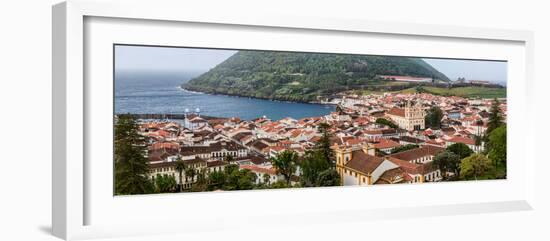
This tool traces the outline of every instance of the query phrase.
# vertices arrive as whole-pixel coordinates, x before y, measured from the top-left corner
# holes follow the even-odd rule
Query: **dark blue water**
[[[184,113],[186,108],[193,112],[197,107],[203,115],[219,117],[237,117],[248,120],[260,117],[264,115],[274,120],[290,117],[297,119],[308,117],[324,116],[334,110],[334,106],[327,105],[274,101],[250,98],[208,94],[185,91],[179,87],[183,83],[201,73],[178,73],[130,72],[116,72],[115,77],[115,113],[119,114],[124,113],[142,114],[146,113],[155,114],[175,114]]]

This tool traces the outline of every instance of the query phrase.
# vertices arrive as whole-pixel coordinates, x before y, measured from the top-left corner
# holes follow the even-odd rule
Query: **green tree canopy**
[[[442,176],[444,180],[447,180],[447,172],[452,172],[456,175],[458,175],[458,173],[460,165],[460,157],[456,154],[447,150],[444,151],[439,153],[434,157],[432,164],[434,165],[441,170]]]
[[[197,173],[196,169],[190,166],[186,166],[185,171],[185,176],[186,182],[190,181],[192,184],[194,181],[196,180],[194,180]]]
[[[182,191],[183,187],[183,181],[182,176],[183,178],[183,172],[185,171],[186,167],[184,162],[180,159],[178,159],[175,164],[175,170],[176,170],[178,174],[179,182],[178,188],[180,192]]]
[[[320,173],[331,168],[331,166],[325,160],[325,158],[322,151],[309,151],[304,155],[303,159],[300,163],[301,171],[301,178],[302,186],[306,187],[310,187],[319,186],[318,180]]]
[[[389,120],[388,120],[384,118],[377,118],[375,122],[375,123],[388,126],[392,128],[398,128],[398,126],[394,123]]]
[[[466,158],[467,157],[474,153],[473,152],[466,144],[460,143],[454,143],[445,149],[451,152],[452,152],[460,157],[460,159]]]
[[[503,125],[503,119],[502,112],[500,108],[500,102],[495,98],[492,103],[491,108],[489,112],[489,119],[487,124],[487,128],[486,135],[490,134],[493,130]]]
[[[286,188],[290,187],[288,183],[285,181],[281,181],[283,180],[275,182],[271,186],[271,188],[275,189]]]
[[[241,169],[239,170],[237,165],[237,168],[226,168],[227,174],[226,180],[225,184],[223,188],[225,190],[247,190],[255,188],[255,182],[257,177],[254,173],[249,170],[245,169]]]
[[[328,169],[321,172],[318,177],[317,184],[319,186],[337,186],[341,184],[340,176],[336,170],[334,169]]]
[[[432,106],[428,111],[426,116],[425,117],[425,122],[426,126],[431,128],[435,128],[439,129],[441,126],[441,121],[443,117],[443,113],[441,109],[440,108],[436,106]]]
[[[177,184],[175,177],[171,175],[163,174],[164,175],[157,174],[155,178],[155,185],[157,192],[163,193],[168,192],[172,192],[177,189],[176,188]]]
[[[224,161],[228,163],[232,163],[230,162],[234,161],[234,157],[232,155],[228,155],[224,157]]]
[[[154,185],[148,177],[149,170],[148,161],[146,157],[146,148],[144,138],[138,132],[138,125],[135,119],[129,115],[119,115],[115,125],[114,143],[115,187],[115,194],[144,194],[154,192]]]
[[[209,186],[209,190],[214,190],[223,189],[226,182],[226,175],[224,171],[213,171],[208,174]]]
[[[316,143],[316,147],[315,148],[316,150],[321,152],[323,160],[329,164],[331,167],[333,164],[332,160],[334,159],[334,155],[332,150],[330,146],[330,140],[331,136],[330,129],[331,126],[327,123],[323,122],[324,123],[320,123],[318,127],[321,134],[321,136],[320,140]]]
[[[477,180],[493,169],[492,163],[488,158],[481,154],[474,154],[461,160],[460,169],[460,178],[467,180]]]
[[[264,185],[269,185],[271,177],[269,174],[265,173],[262,176],[262,181]]]
[[[277,155],[275,158],[272,158],[272,162],[277,171],[277,174],[283,175],[287,183],[287,186],[290,186],[291,178],[291,176],[295,173],[296,169],[296,163],[298,159],[298,157],[297,153],[293,151],[285,150]]]
[[[499,166],[503,164],[506,165],[507,151],[507,130],[505,124],[495,129],[489,134],[488,139],[489,141],[487,146],[488,148],[488,156],[493,162],[495,166]]]

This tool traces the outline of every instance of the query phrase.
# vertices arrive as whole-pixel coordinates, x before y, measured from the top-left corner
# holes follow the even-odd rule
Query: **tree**
[[[129,115],[120,115],[115,125],[114,143],[115,181],[115,194],[142,194],[154,192],[154,186],[152,182],[148,177],[149,170],[148,161],[146,157],[146,150],[144,138],[138,133],[138,125],[135,119]]]
[[[426,116],[425,117],[425,122],[426,126],[431,128],[435,128],[439,129],[441,126],[441,121],[443,117],[443,113],[441,109],[440,108],[436,106],[432,106],[428,111]]]
[[[384,118],[377,118],[375,122],[375,123],[388,126],[391,128],[393,128],[397,129],[399,127],[396,124]]]
[[[265,185],[269,185],[269,184],[271,177],[269,174],[265,173],[264,173],[262,177],[263,181],[264,186]]]
[[[210,172],[208,176],[209,186],[208,185],[209,190],[214,190],[223,189],[226,182],[226,176],[225,172],[221,171],[212,171],[214,172]]]
[[[332,167],[325,161],[324,157],[323,152],[319,151],[309,151],[304,155],[303,159],[300,164],[301,170],[301,180],[302,186],[306,187],[310,187],[319,186],[318,180],[320,173],[327,170]]]
[[[164,175],[157,174],[155,179],[155,183],[156,189],[160,193],[171,192],[175,190],[177,185],[175,177],[171,175],[163,174]]]
[[[330,131],[330,125],[324,122],[319,124],[318,128],[321,133],[321,137],[319,141],[318,141],[316,145],[316,149],[322,153],[322,158],[323,158],[325,162],[332,166],[333,154],[333,152],[330,145],[330,140],[331,136]]]
[[[476,180],[492,169],[491,161],[488,158],[481,154],[474,154],[461,160],[460,169],[460,178],[467,180],[472,180],[472,179]]]
[[[195,175],[196,177],[197,172],[193,167],[189,167],[189,165],[185,170],[186,183],[190,178],[190,182],[193,183],[194,181]]]
[[[460,143],[454,143],[445,149],[451,152],[452,152],[460,157],[460,159],[464,159],[474,153],[473,152],[466,144]]]
[[[437,153],[433,160],[432,165],[434,165],[438,168],[439,168],[442,174],[442,178],[447,181],[447,172],[452,172],[456,175],[458,175],[458,173],[460,165],[460,157],[456,154],[447,150]]]
[[[287,183],[287,186],[290,186],[291,178],[291,176],[295,173],[296,169],[296,161],[298,160],[298,156],[296,152],[287,150],[285,150],[277,155],[275,158],[272,158],[272,162],[274,167],[276,167],[277,174],[283,175]]]
[[[234,161],[234,157],[232,155],[228,155],[224,157],[224,161],[228,163],[232,163],[230,162]]]
[[[336,170],[334,169],[327,169],[319,174],[317,184],[318,182],[318,186],[337,186],[341,184],[340,176]]]
[[[506,164],[507,152],[507,130],[505,124],[495,129],[489,134],[488,139],[488,156],[492,161],[496,168],[501,164]]]
[[[238,186],[238,190],[249,190],[254,188],[257,177],[257,175],[249,170],[247,169],[241,169],[243,170],[239,170]]]
[[[191,191],[195,192],[199,192],[204,191],[208,189],[208,183],[205,171],[205,169],[199,169],[196,173],[197,180],[193,186],[192,184],[192,188]]]
[[[284,188],[288,188],[289,186],[289,184],[285,181],[278,181],[274,183],[271,186],[271,188],[276,189]]]
[[[226,166],[226,171],[227,176],[225,184],[223,188],[225,190],[246,190],[253,189],[257,176],[252,172],[250,170],[244,169],[239,170],[238,166],[234,165],[236,168],[232,167],[228,169]]]
[[[181,192],[183,189],[183,179],[182,181],[183,172],[185,171],[186,167],[184,162],[180,159],[178,159],[175,164],[175,169],[178,173],[179,180],[178,189]]]
[[[483,144],[483,140],[481,136],[477,135],[474,136],[475,144],[477,146],[481,146]]]
[[[488,135],[495,129],[503,125],[503,119],[500,107],[500,102],[495,98],[492,103],[491,108],[489,112],[489,121],[488,119],[486,134]]]

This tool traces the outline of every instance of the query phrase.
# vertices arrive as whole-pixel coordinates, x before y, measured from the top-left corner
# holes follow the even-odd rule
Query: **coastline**
[[[302,104],[321,105],[333,106],[337,105],[333,103],[320,102],[316,101],[295,101],[282,99],[278,99],[266,98],[249,96],[245,95],[233,94],[224,93],[210,92],[201,91],[188,89],[183,86],[183,84],[177,87],[183,91],[196,94],[201,94],[216,95],[232,97],[247,98],[262,100],[277,102],[298,103]]]

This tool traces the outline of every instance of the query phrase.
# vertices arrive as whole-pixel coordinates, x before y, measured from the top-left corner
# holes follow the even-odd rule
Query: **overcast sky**
[[[205,71],[211,69],[237,52],[232,50],[205,49],[187,48],[154,47],[142,46],[125,46],[117,45],[115,48],[115,70],[122,70],[169,71],[181,72],[179,71]]]
[[[119,45],[115,47],[115,69],[120,70],[164,71],[182,72],[185,71],[206,71],[214,67],[228,58],[238,51],[231,50],[180,48],[137,46],[123,46]],[[451,80],[455,80],[459,77],[465,77],[466,79],[483,80],[505,82],[507,74],[507,62],[489,61],[457,60],[442,59],[423,59],[444,74],[448,76]]]
[[[439,59],[423,59],[428,63],[451,79],[451,80],[455,80],[459,77],[464,77],[468,80],[487,80],[497,82],[506,82],[507,78],[507,62],[495,61],[485,61],[463,60]]]

